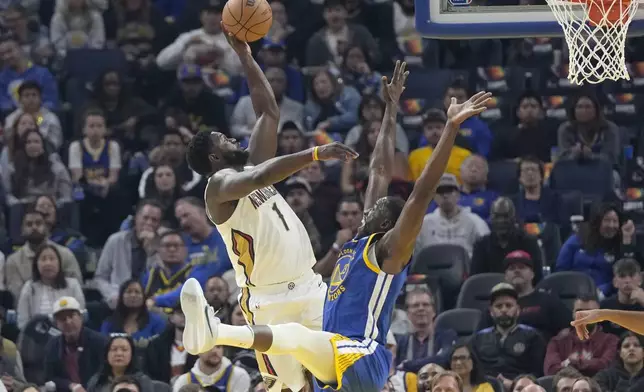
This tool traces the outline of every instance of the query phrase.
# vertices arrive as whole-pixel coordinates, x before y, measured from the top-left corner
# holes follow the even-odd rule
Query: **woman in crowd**
[[[36,250],[32,265],[32,279],[27,281],[23,286],[18,300],[17,311],[17,322],[19,329],[23,329],[34,316],[52,314],[53,305],[60,297],[71,296],[78,300],[83,309],[85,305],[85,299],[81,286],[77,279],[65,276],[61,266],[61,257],[55,246],[46,244]]]
[[[148,176],[145,185],[142,198],[151,198],[157,200],[163,207],[162,225],[165,227],[174,228],[178,227],[178,222],[175,215],[174,208],[175,201],[184,196],[184,194],[177,180],[176,171],[169,165],[165,164],[161,164],[153,168],[153,174]]]
[[[618,392],[635,392],[644,390],[644,337],[629,331],[623,334],[619,341],[618,348],[617,357],[613,366],[603,370],[596,374],[595,379],[603,391]]]
[[[607,389],[602,389],[595,380],[589,377],[583,377],[578,379],[573,383],[571,392],[614,392],[613,390]]]
[[[140,282],[134,279],[130,279],[123,283],[120,288],[117,305],[111,317],[104,321],[101,327],[101,332],[105,334],[116,333],[125,333],[132,337],[133,340],[144,346],[144,342],[161,333],[165,329],[166,323],[163,317],[156,313],[149,311],[145,304],[144,290]]]
[[[7,201],[9,205],[32,203],[39,195],[49,194],[54,196],[58,205],[71,201],[72,189],[70,176],[65,167],[61,162],[46,151],[44,139],[37,129],[29,129],[18,141],[15,151],[13,165],[9,164],[9,171],[4,174],[3,178],[5,189],[8,195]]]
[[[335,133],[346,134],[351,128],[357,124],[357,110],[360,103],[361,97],[359,93],[355,88],[341,84],[328,70],[321,70],[313,76],[311,83],[310,96],[305,105],[304,112],[307,127],[311,130],[319,129],[331,133]]]
[[[112,382],[115,378],[127,375],[136,378],[141,386],[141,392],[154,392],[152,381],[148,376],[141,372],[136,364],[135,347],[133,339],[129,336],[125,334],[111,334],[107,344],[105,352],[105,361],[98,373],[88,380],[87,392],[112,392],[111,388]]]
[[[357,160],[348,161],[343,163],[340,182],[343,193],[350,195],[355,193],[357,183],[368,178],[368,173],[371,154],[375,146],[376,141],[382,125],[380,121],[373,121],[365,124],[365,131],[362,132],[359,140],[356,146],[356,151],[360,154]],[[394,158],[393,178],[405,180],[408,176],[408,168],[406,156],[401,151],[396,151]]]
[[[50,31],[51,42],[55,47],[59,58],[63,59],[69,49],[87,48],[98,49],[104,48],[105,40],[105,30],[103,20],[101,13],[91,7],[87,0],[57,0],[55,12],[51,20]]]
[[[487,381],[476,358],[466,343],[458,343],[453,346],[451,354],[449,356],[449,362],[446,369],[452,371],[459,375],[462,380],[463,385],[462,392],[495,392],[493,385]]]
[[[353,87],[363,95],[368,94],[379,94],[380,92],[382,75],[373,69],[374,65],[371,60],[367,50],[358,45],[351,45],[345,51],[343,57],[342,71],[343,81],[345,84]]]
[[[585,273],[592,277],[597,287],[607,296],[612,294],[614,290],[612,282],[613,276],[612,268],[615,261],[626,257],[635,258],[635,228],[632,221],[624,219],[617,207],[610,204],[599,205],[592,213],[588,223],[582,226],[580,232],[572,235],[564,244],[559,253],[556,263],[556,271],[577,271]]]

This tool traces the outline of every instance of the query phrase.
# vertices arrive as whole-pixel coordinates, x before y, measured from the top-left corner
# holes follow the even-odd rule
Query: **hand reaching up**
[[[469,118],[478,115],[487,109],[487,104],[493,94],[486,92],[479,92],[471,97],[471,98],[462,104],[458,104],[456,98],[451,98],[451,103],[447,111],[447,116],[449,121],[456,125],[459,125]]]
[[[397,61],[390,82],[385,75],[382,79],[383,98],[388,103],[397,103],[399,100],[402,93],[405,89],[405,85],[409,72],[405,70],[406,66],[406,62]]]

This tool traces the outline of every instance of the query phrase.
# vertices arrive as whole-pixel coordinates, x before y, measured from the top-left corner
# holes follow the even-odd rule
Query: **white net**
[[[562,26],[570,54],[568,79],[575,84],[581,84],[585,82],[593,84],[599,83],[607,79],[611,80],[630,79],[625,63],[625,46],[628,28],[638,9],[639,0],[574,0],[570,1],[554,0],[547,0],[558,22]]]

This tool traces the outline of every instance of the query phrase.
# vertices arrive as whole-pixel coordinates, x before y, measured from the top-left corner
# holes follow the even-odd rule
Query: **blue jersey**
[[[407,275],[406,269],[401,273],[394,275],[383,272],[375,261],[370,260],[368,249],[382,234],[374,234],[370,236],[346,242],[340,252],[330,283],[324,308],[323,323],[323,330],[357,340],[370,339],[384,346],[391,322],[391,316]]]
[[[109,149],[110,140],[106,140],[101,148],[95,151],[90,150],[86,145],[85,140],[81,140],[82,160],[83,174],[84,178],[88,181],[94,180],[102,178],[107,178],[109,175],[110,162]]]

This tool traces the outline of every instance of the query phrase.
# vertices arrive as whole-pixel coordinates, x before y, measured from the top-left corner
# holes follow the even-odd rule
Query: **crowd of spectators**
[[[582,88],[566,83],[566,52],[559,38],[440,41],[421,38],[414,28],[414,0],[271,0],[274,23],[266,38],[250,45],[280,104],[278,156],[339,139],[361,153],[356,161],[331,164],[316,162],[276,186],[304,223],[320,265],[330,266],[339,246],[353,237],[362,219],[362,193],[366,189],[369,160],[384,114],[379,82],[398,58],[408,62],[411,74],[399,106],[394,174],[389,193],[406,197],[438,141],[446,121],[445,108],[452,96],[461,102],[481,88],[495,93],[489,110],[463,124],[417,241],[406,290],[402,291],[387,344],[395,357],[386,391],[538,392],[538,384],[548,392],[644,392],[644,338],[609,323],[593,329],[588,340],[580,341],[569,324],[577,310],[604,308],[643,311],[644,146],[638,112],[644,75],[642,40],[629,39],[627,49],[631,81]],[[222,0],[0,0],[0,108],[3,118],[0,163],[0,309],[0,391],[124,392],[181,391],[266,391],[253,351],[217,347],[197,357],[187,354],[182,345],[183,315],[177,301],[182,283],[191,276],[201,281],[208,301],[227,324],[244,325],[231,263],[221,238],[204,211],[203,194],[207,179],[190,170],[185,159],[186,144],[196,132],[217,130],[245,144],[256,119],[240,63],[221,30]],[[333,272],[319,269],[326,279]]]

